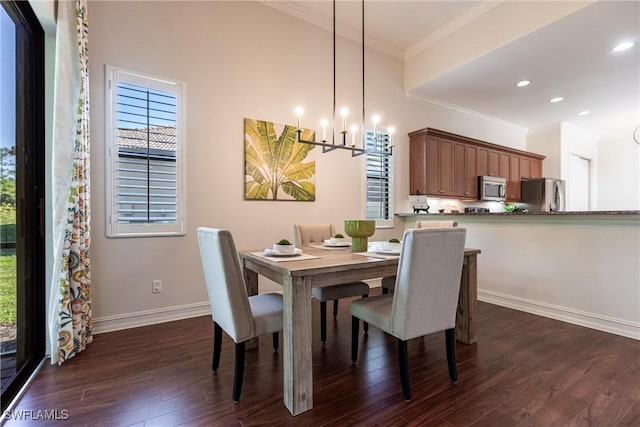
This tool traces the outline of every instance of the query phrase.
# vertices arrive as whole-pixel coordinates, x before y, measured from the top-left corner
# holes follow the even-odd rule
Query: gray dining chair
[[[283,327],[283,307],[282,294],[270,293],[248,296],[243,274],[231,233],[227,230],[199,227],[197,232],[201,258],[214,326],[212,370],[216,372],[219,367],[223,329],[235,342],[235,358],[234,381],[232,397],[234,402],[239,402],[243,381],[245,358],[245,344],[247,340],[266,334],[273,334],[273,350],[278,351],[279,332]]]
[[[444,330],[449,374],[452,382],[457,382],[457,373],[455,351],[455,324],[459,290],[463,264],[466,228],[435,228],[433,229],[407,229],[404,234],[398,268],[395,290],[393,294],[381,295],[353,301],[350,306],[352,317],[352,344],[351,357],[354,364],[357,362],[359,330],[359,321],[362,320],[397,338],[400,374],[403,395],[405,402],[411,399],[407,346],[407,340]]]
[[[326,335],[327,301],[333,300],[333,316],[336,317],[338,312],[338,300],[341,298],[360,296],[364,298],[368,297],[369,292],[369,288],[368,284],[362,281],[351,282],[319,287],[312,287],[311,291],[314,298],[320,302],[321,330],[321,341],[326,343]],[[294,240],[295,246],[299,248],[305,245],[314,244],[323,244],[324,240],[328,239],[336,234],[332,224],[294,224]],[[368,325],[365,324],[365,330],[368,330]]]
[[[457,227],[458,223],[455,221],[417,221],[414,227],[418,229],[425,228],[444,228]],[[394,289],[396,278],[395,276],[388,276],[382,278],[381,284],[382,290],[382,294],[387,294]]]

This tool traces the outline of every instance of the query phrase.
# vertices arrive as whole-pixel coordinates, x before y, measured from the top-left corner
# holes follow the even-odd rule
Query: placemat
[[[381,254],[374,252],[357,252],[353,254],[355,254],[368,257],[384,259],[398,259],[400,255],[391,255]]]
[[[351,250],[351,246],[326,246],[322,244],[310,244],[309,247],[326,250]]]
[[[274,262],[298,261],[303,260],[314,259],[321,258],[318,256],[312,255],[304,253],[298,256],[284,257],[268,256],[263,252],[251,252],[251,254],[268,260]]]

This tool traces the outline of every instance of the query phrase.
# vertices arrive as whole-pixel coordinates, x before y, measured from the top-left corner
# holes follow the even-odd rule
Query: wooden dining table
[[[350,248],[325,250],[317,247],[303,247],[303,253],[315,257],[311,259],[295,258],[288,260],[265,257],[262,250],[244,250],[239,252],[244,272],[245,280],[249,296],[258,294],[258,276],[261,275],[283,286],[283,353],[284,375],[284,404],[291,414],[295,416],[313,408],[312,336],[311,288],[360,280],[364,280],[396,275],[398,264],[398,256],[381,258],[365,256],[352,252]],[[456,339],[466,344],[471,344],[477,342],[476,325],[477,285],[477,256],[481,251],[477,249],[465,249],[456,322]],[[345,355],[346,364],[350,355]]]

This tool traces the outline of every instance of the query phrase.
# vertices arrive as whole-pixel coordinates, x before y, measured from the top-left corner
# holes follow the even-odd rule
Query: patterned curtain
[[[88,36],[86,0],[77,0],[73,2],[58,2],[58,23],[56,41],[56,77],[54,101],[53,177],[54,270],[50,305],[50,321],[51,362],[61,364],[83,350],[92,340],[92,310],[90,268],[90,171],[89,116],[89,75],[87,50]]]

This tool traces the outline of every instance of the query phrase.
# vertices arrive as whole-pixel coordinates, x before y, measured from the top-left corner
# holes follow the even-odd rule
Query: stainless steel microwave
[[[487,176],[479,176],[479,199],[487,201],[505,201],[506,197],[506,179],[501,177]]]

